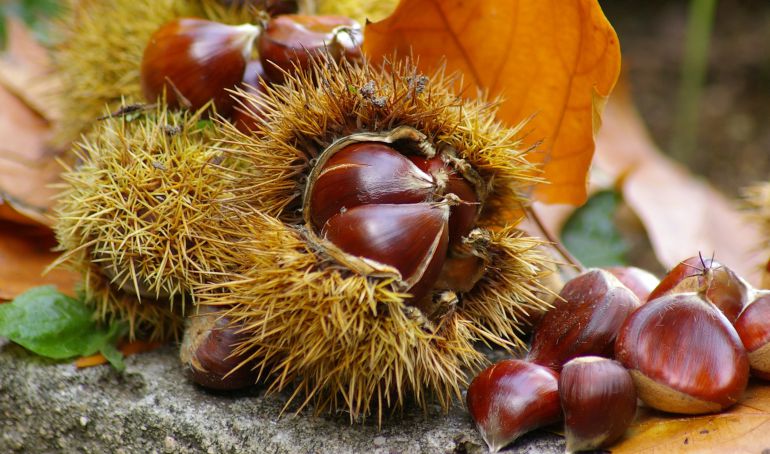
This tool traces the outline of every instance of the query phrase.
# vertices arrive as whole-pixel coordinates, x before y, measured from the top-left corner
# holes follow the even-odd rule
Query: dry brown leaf
[[[364,43],[365,51],[375,62],[388,57],[395,51],[400,55],[414,54],[425,73],[437,68],[446,59],[447,69],[464,73],[466,86],[464,93],[474,96],[480,89],[504,98],[499,117],[513,126],[533,116],[526,128],[525,142],[529,144],[542,143],[533,159],[544,162],[545,176],[550,184],[537,186],[535,193],[537,198],[545,202],[579,204],[585,201],[587,173],[594,151],[594,130],[599,126],[602,107],[617,79],[620,65],[620,52],[617,36],[603,14],[596,0],[557,0],[523,1],[478,0],[474,1],[402,0],[393,14],[383,21],[367,25]]]
[[[46,228],[16,224],[4,221],[0,223],[0,300],[9,300],[32,287],[51,284],[56,285],[62,292],[73,295],[75,291],[75,285],[79,280],[79,275],[62,269],[55,270],[43,276],[45,269],[54,261],[58,254],[51,252],[56,243],[51,232]]]
[[[622,192],[627,203],[642,220],[659,261],[669,269],[682,260],[701,252],[705,256],[714,255],[721,262],[731,267],[754,284],[758,284],[762,263],[757,253],[761,240],[758,228],[745,220],[745,216],[734,203],[704,181],[695,177],[684,168],[660,153],[650,137],[632,102],[626,89],[618,89],[605,110],[604,125],[597,138],[596,167],[614,180],[622,180]]]
[[[56,118],[58,112],[55,105],[51,103],[52,98],[51,94],[55,92],[57,80],[51,73],[51,64],[48,52],[33,36],[31,32],[19,21],[13,18],[8,18],[8,44],[6,49],[2,52],[0,60],[0,85],[10,92],[40,116],[49,120]]]
[[[36,85],[34,81],[44,77],[47,64],[44,49],[34,42],[27,31],[13,20],[9,29],[9,52],[2,54],[0,61],[0,155],[0,218],[18,221],[26,218],[40,224],[49,225],[51,221],[47,215],[53,202],[55,191],[50,185],[58,182],[61,167],[55,160],[59,152],[50,148],[47,143],[51,136],[51,123],[39,104],[44,102],[42,95],[32,90],[23,91],[26,82],[30,88]]]
[[[718,414],[690,417],[663,414],[644,409],[620,443],[612,447],[612,454],[659,453],[673,454],[680,453],[701,453],[705,452],[724,453],[760,453],[770,449],[770,387],[765,383],[755,382],[750,386],[741,402],[726,412]]]

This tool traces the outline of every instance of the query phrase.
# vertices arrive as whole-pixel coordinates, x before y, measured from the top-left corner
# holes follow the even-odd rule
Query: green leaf
[[[31,289],[17,297],[10,303],[0,304],[0,335],[39,355],[55,359],[63,359],[91,355],[99,351],[106,352],[105,357],[118,368],[122,366],[122,359],[114,346],[116,340],[126,332],[124,324],[114,324],[106,330],[98,325],[93,319],[93,310],[85,305],[82,301],[65,295],[52,286],[44,286]]]
[[[9,0],[4,2],[0,2],[0,50],[2,47],[2,38],[6,22],[2,16],[5,15],[19,18],[24,22],[27,27],[33,31],[37,39],[45,43],[49,43],[49,29],[53,19],[64,11],[64,7],[61,0]]]
[[[567,249],[587,267],[594,267],[628,265],[627,256],[630,247],[623,238],[614,221],[615,214],[622,201],[622,197],[618,192],[611,190],[604,190],[596,193],[582,206],[574,211],[565,223],[561,233],[562,242]]]
[[[116,370],[121,371],[125,370],[125,364],[123,360],[123,354],[112,344],[107,343],[99,351]]]
[[[7,41],[7,20],[3,11],[0,9],[0,51],[6,48]]]

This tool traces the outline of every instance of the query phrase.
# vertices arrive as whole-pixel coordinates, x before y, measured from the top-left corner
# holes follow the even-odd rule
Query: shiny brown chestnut
[[[723,313],[697,293],[672,293],[650,301],[629,316],[621,331],[616,344],[616,357],[630,372],[636,385],[639,396],[647,405],[660,410],[676,413],[697,414],[717,412],[725,409],[738,402],[747,385],[749,372],[749,362],[747,354],[735,329]]]
[[[141,85],[144,96],[150,102],[156,102],[165,93],[167,104],[172,107],[187,107],[198,110],[211,100],[219,115],[229,116],[235,103],[228,90],[234,89],[243,79],[246,63],[250,59],[255,39],[259,34],[259,28],[249,24],[234,26],[196,18],[179,18],[164,24],[153,34],[145,48],[141,64]]]
[[[634,293],[625,286],[609,272],[601,269],[591,269],[568,281],[553,304],[553,308],[548,311],[534,330],[529,353],[526,359],[558,371],[564,363],[575,357],[589,355],[612,357],[614,350],[614,344],[620,328],[628,316],[642,304]]]
[[[244,388],[256,384],[257,374],[248,363],[241,365],[248,358],[246,354],[236,351],[238,344],[245,339],[238,331],[238,326],[232,324],[228,317],[209,307],[199,309],[199,313],[188,318],[180,351],[180,359],[192,381],[206,388],[217,390],[234,390]]]
[[[247,6],[267,12],[271,16],[283,14],[292,14],[297,12],[299,8],[298,1],[296,0],[218,0],[223,4],[227,6],[242,7]]]
[[[713,259],[699,256],[693,256],[681,262],[666,274],[655,289],[650,294],[647,300],[652,300],[669,293],[692,292],[701,292],[705,298],[719,308],[727,317],[733,323],[748,302],[750,288],[748,284],[729,268]]]
[[[417,300],[428,293],[435,283],[442,269],[447,252],[448,234],[449,206],[445,203],[417,203],[413,204],[378,204],[360,205],[332,216],[324,225],[321,235],[338,247],[350,254],[391,266],[397,269],[406,283],[413,298]]]
[[[467,407],[476,426],[491,452],[496,452],[514,441],[522,435],[530,431],[559,421],[561,416],[558,392],[558,375],[546,367],[520,360],[503,360],[489,367],[477,375],[469,386],[466,397]]]
[[[636,294],[639,299],[642,303],[646,302],[651,292],[659,285],[660,281],[656,276],[649,272],[640,268],[631,266],[616,266],[604,268],[609,272],[615,276],[618,280]]]
[[[450,246],[460,243],[461,239],[469,233],[476,224],[479,208],[479,200],[475,191],[469,182],[458,173],[440,157],[426,158],[419,156],[412,155],[407,158],[419,168],[432,176],[441,194],[454,194],[460,202],[451,208],[451,214],[449,228],[449,240]]]
[[[770,293],[762,293],[747,306],[735,321],[734,326],[748,354],[752,375],[770,381]]]
[[[362,141],[341,142],[337,148],[325,152],[311,175],[312,184],[306,188],[304,216],[318,236],[345,253],[368,262],[389,266],[400,274],[403,289],[412,295],[411,300],[414,304],[434,288],[443,272],[442,283],[461,279],[470,281],[477,275],[472,268],[480,265],[477,257],[454,257],[448,273],[446,267],[452,227],[458,225],[455,216],[461,216],[460,224],[469,223],[464,211],[452,211],[457,205],[466,204],[472,206],[473,214],[470,218],[475,224],[477,205],[475,195],[470,182],[455,173],[452,185],[448,184],[450,168],[436,157],[440,170],[423,169],[414,162],[420,162],[402,153],[401,147],[414,152],[414,148],[400,144],[396,149],[391,141],[378,141],[368,134]],[[451,271],[469,272],[472,276],[454,275]],[[466,203],[455,192],[471,200]],[[467,266],[461,261],[468,258]],[[453,285],[445,288],[459,288]]]
[[[573,359],[564,365],[559,378],[559,393],[561,406],[564,414],[566,446],[567,453],[588,450],[594,450],[610,446],[622,437],[634,418],[637,405],[637,396],[634,383],[628,371],[617,361],[595,356],[586,356]]]
[[[431,176],[417,167],[402,154],[387,144],[376,142],[362,142],[349,145],[332,156],[325,164],[315,183],[310,202],[313,224],[320,229],[332,216],[360,205],[371,204],[415,203],[427,201],[436,190],[436,184]]]
[[[258,41],[258,49],[269,80],[274,83],[282,83],[285,79],[285,73],[292,74],[299,70],[308,70],[312,58],[326,53],[334,60],[338,61],[344,58],[353,61],[362,59],[361,48],[363,36],[360,24],[349,18],[340,16],[282,15],[269,20]]]

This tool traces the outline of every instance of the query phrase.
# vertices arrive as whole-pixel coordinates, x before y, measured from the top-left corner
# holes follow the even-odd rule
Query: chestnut
[[[546,313],[534,331],[527,359],[558,371],[565,362],[578,356],[591,355],[612,357],[614,350],[614,344],[620,328],[628,316],[641,305],[636,295],[607,271],[600,269],[591,269],[567,282],[553,304],[553,308]]]
[[[253,371],[248,361],[248,355],[244,352],[238,351],[237,346],[245,339],[243,335],[239,333],[239,326],[232,323],[230,319],[209,306],[199,308],[199,313],[188,318],[180,351],[180,358],[190,379],[197,384],[209,389],[220,390],[234,390],[244,388],[255,384],[257,380],[257,372]]]
[[[558,375],[553,371],[543,366],[520,360],[503,360],[489,367],[477,375],[469,386],[466,397],[467,407],[476,426],[491,452],[496,452],[514,441],[520,436],[530,431],[559,421],[561,417],[558,392]]]
[[[621,438],[633,420],[636,412],[637,400],[635,385],[628,371],[617,361],[595,356],[586,356],[573,359],[565,364],[559,378],[559,393],[561,406],[564,413],[566,452],[574,452],[608,447]]]
[[[770,292],[761,294],[745,308],[734,323],[737,332],[748,354],[752,375],[770,381]]]
[[[309,69],[312,58],[326,53],[333,59],[338,61],[344,58],[354,62],[362,58],[361,47],[363,37],[360,24],[349,18],[340,16],[282,15],[269,20],[258,41],[258,49],[269,80],[274,83],[282,83],[285,79],[285,75]]]
[[[415,305],[433,290],[444,270],[454,226],[456,235],[470,235],[470,223],[476,223],[477,199],[470,182],[454,171],[438,157],[419,160],[403,153],[416,150],[401,143],[396,146],[391,139],[365,135],[362,140],[344,141],[324,152],[310,177],[311,183],[305,189],[304,214],[314,233],[327,242],[327,246],[363,261],[369,268],[361,272],[368,273],[397,271],[402,288],[411,295],[410,301]],[[442,281],[464,279],[464,275],[453,275],[453,270],[477,276],[478,259],[470,256],[467,264],[458,256],[449,270],[443,272]],[[471,206],[472,215],[452,209],[464,204]],[[422,165],[428,159],[436,160],[432,166]],[[373,270],[383,265],[391,268]]]
[[[312,221],[316,228],[320,228],[335,214],[366,204],[417,203],[427,201],[436,190],[436,184],[430,175],[421,170],[402,154],[387,144],[376,142],[359,142],[347,146],[329,159],[325,164],[322,172],[318,175],[310,201]]]
[[[721,310],[727,317],[733,323],[749,300],[750,286],[728,267],[711,258],[704,258],[700,255],[688,258],[678,264],[663,277],[659,284],[650,294],[648,299],[653,300],[665,294],[679,292],[702,292],[705,298]]]
[[[719,412],[738,402],[747,385],[749,373],[749,362],[747,354],[735,329],[723,313],[696,293],[672,293],[648,302],[628,317],[619,334],[616,345],[616,358],[630,371],[640,397],[648,406],[661,410],[675,413],[696,414]]]
[[[605,269],[612,274],[623,284],[636,294],[639,299],[642,303],[646,302],[651,292],[659,285],[660,281],[656,276],[649,272],[640,268],[631,266],[614,266]]]
[[[418,300],[432,289],[441,272],[447,252],[449,208],[448,204],[417,203],[415,204],[379,204],[361,205],[332,216],[325,224],[321,232],[322,236],[347,253],[392,266],[400,272],[403,281],[407,283],[413,299]]]
[[[421,156],[412,155],[408,157],[417,167],[431,175],[438,186],[441,193],[446,194],[452,193],[461,201],[450,209],[449,242],[450,246],[459,244],[462,238],[468,235],[476,224],[479,210],[479,198],[471,184],[438,156],[429,159]]]
[[[259,33],[259,27],[248,24],[233,26],[197,18],[179,18],[162,25],[151,37],[144,51],[141,64],[141,85],[144,96],[151,103],[157,102],[165,93],[166,103],[171,107],[188,107],[197,111],[211,101],[219,114],[229,117],[235,102],[228,90],[234,89],[243,79],[246,63],[250,59],[254,42]]]

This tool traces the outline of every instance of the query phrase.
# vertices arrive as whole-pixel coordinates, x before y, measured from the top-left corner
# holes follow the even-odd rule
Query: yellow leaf
[[[505,0],[402,0],[393,14],[385,20],[366,26],[364,50],[375,62],[392,55],[394,51],[401,55],[415,54],[423,71],[428,72],[445,62],[449,71],[461,71],[465,76],[463,94],[472,97],[485,90],[492,96],[503,96],[503,101],[499,114],[500,119],[512,125],[531,118],[525,129],[525,144],[539,144],[533,159],[543,163],[545,176],[549,183],[535,188],[536,198],[549,203],[582,203],[586,197],[587,175],[594,151],[595,115],[615,84],[620,70],[620,51],[617,36],[595,0],[543,0],[533,1]]]
[[[694,417],[670,415],[648,410],[642,412],[620,443],[612,447],[612,454],[653,453],[664,453],[668,454],[713,452],[720,453],[764,452],[763,449],[770,448],[770,388],[764,383],[756,382],[751,385],[740,403],[724,413]]]

